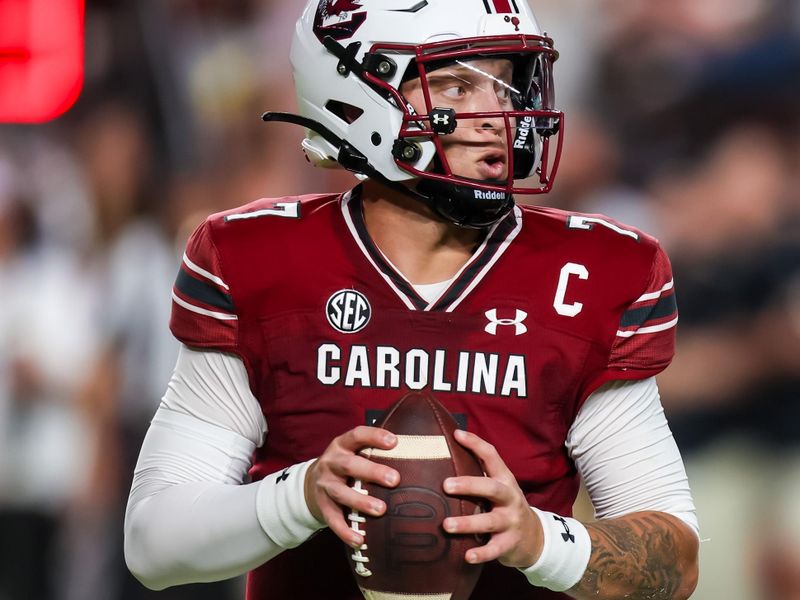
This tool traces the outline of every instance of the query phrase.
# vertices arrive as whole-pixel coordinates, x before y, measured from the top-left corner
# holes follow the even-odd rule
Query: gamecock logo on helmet
[[[363,24],[368,14],[361,5],[360,0],[321,0],[318,6],[314,24],[314,33],[321,42],[327,35],[337,40],[347,39],[353,36],[358,28]]]

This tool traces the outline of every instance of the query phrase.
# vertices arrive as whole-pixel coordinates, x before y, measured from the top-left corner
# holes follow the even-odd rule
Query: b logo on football
[[[449,541],[447,537],[438,535],[440,523],[450,514],[446,500],[442,495],[432,490],[416,486],[408,486],[389,491],[387,512],[394,518],[385,519],[386,539],[390,540],[388,556],[388,563],[400,571],[405,564],[423,564],[441,560],[449,550]]]

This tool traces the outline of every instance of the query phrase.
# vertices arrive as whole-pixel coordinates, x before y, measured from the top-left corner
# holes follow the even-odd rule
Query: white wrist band
[[[532,585],[543,587],[559,592],[568,590],[580,581],[587,567],[591,552],[591,539],[585,526],[575,519],[563,517],[531,507],[540,520],[544,533],[542,553],[539,558],[532,566],[520,570],[527,578]]]
[[[269,537],[281,548],[293,548],[304,542],[316,531],[326,526],[324,522],[318,522],[309,509],[305,499],[304,487],[306,471],[315,459],[297,464],[267,476],[261,481],[256,497],[256,510],[260,524]]]

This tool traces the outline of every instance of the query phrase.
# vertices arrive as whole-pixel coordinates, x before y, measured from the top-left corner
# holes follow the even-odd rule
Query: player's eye
[[[459,99],[464,97],[467,92],[465,86],[459,84],[445,87],[440,93],[445,97],[452,99]]]
[[[500,84],[495,86],[495,92],[498,98],[503,101],[507,101],[510,97],[510,87]]]

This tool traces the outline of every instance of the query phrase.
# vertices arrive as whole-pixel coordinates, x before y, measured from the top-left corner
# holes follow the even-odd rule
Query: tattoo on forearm
[[[592,542],[592,551],[587,569],[582,579],[570,592],[578,598],[624,598],[628,600],[672,600],[681,586],[683,574],[679,564],[681,540],[684,534],[672,520],[658,514],[643,513],[639,515],[630,515],[622,519],[597,522],[587,526]]]

